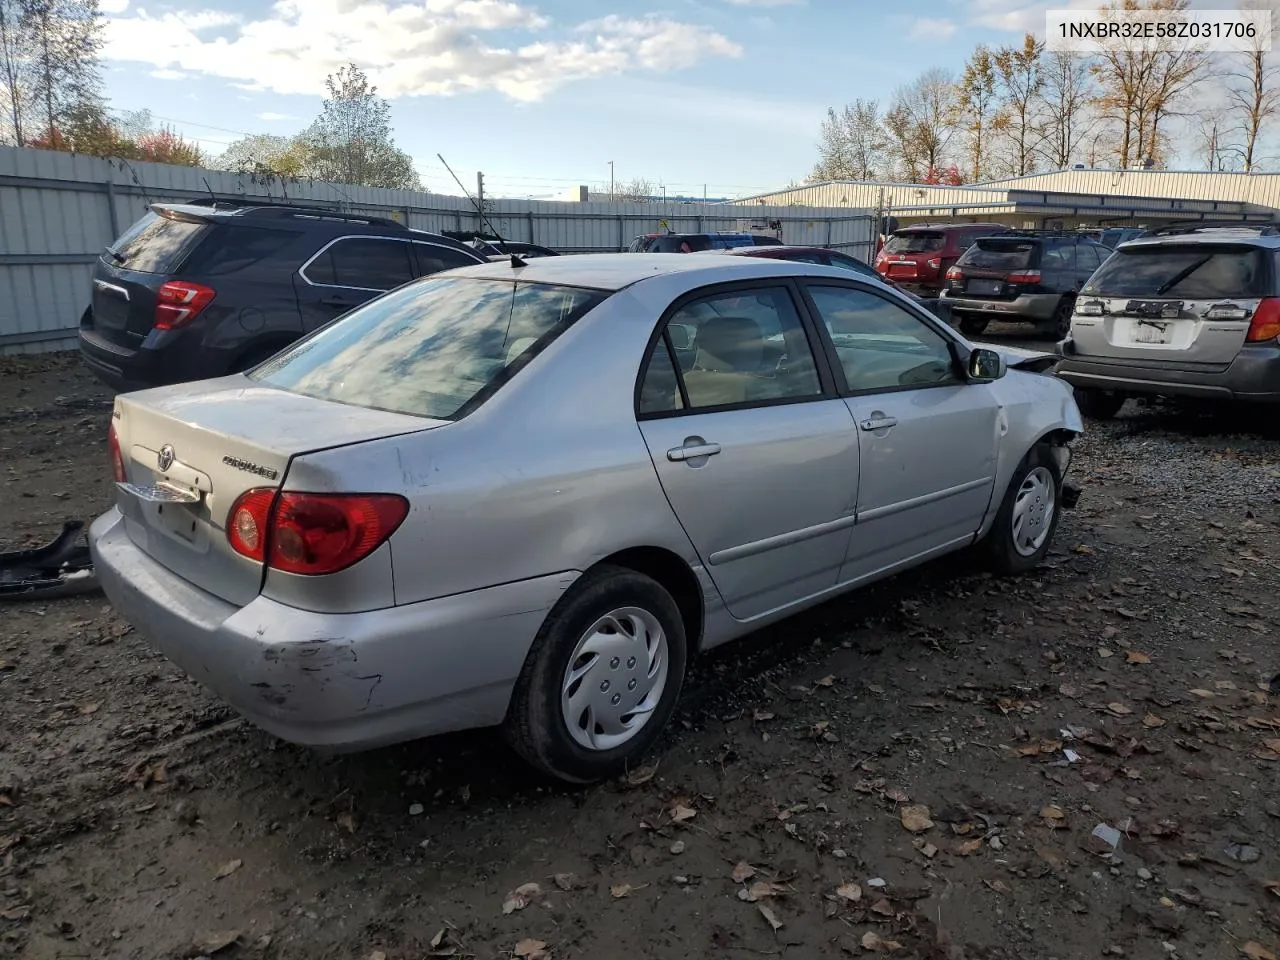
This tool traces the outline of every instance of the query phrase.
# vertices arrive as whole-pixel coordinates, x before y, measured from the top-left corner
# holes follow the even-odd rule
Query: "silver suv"
[[[1063,358],[1057,373],[1075,387],[1078,405],[1085,415],[1100,420],[1114,416],[1129,395],[1158,395],[1237,401],[1280,403],[1280,238],[1274,225],[1210,225],[1170,226],[1121,245],[1080,291],[1067,336],[1058,347]]]

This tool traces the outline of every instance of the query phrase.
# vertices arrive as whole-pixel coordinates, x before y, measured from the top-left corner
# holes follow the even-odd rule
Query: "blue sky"
[[[480,169],[492,194],[546,196],[580,183],[607,184],[611,159],[619,180],[640,176],[665,185],[669,194],[748,195],[804,178],[813,164],[818,127],[827,107],[862,97],[887,101],[893,89],[932,65],[958,69],[977,42],[1016,43],[1024,29],[1043,29],[1043,10],[1070,5],[1019,0],[918,0],[910,5],[858,0],[656,0],[652,7],[605,0],[286,0],[271,5],[244,0],[100,0],[108,17],[107,94],[115,110],[147,109],[213,154],[243,133],[292,134],[320,111],[324,76],[347,59],[361,64],[391,102],[396,140],[411,156],[428,189],[458,192],[434,155],[441,152],[470,187]]]

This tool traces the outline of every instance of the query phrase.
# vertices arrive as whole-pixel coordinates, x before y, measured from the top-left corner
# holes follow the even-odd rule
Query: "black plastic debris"
[[[0,600],[40,600],[74,595],[94,591],[98,586],[82,521],[67,521],[60,535],[47,545],[32,549],[0,553]]]

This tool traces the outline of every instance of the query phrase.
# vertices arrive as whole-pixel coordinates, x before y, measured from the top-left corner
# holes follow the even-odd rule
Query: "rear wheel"
[[[1064,294],[1060,299],[1054,311],[1051,323],[1052,331],[1059,340],[1066,338],[1070,332],[1071,322],[1074,309],[1074,298]]]
[[[982,334],[986,329],[989,323],[989,318],[980,315],[966,314],[959,314],[959,327],[962,333],[968,336],[977,336]]]
[[[999,511],[985,542],[988,554],[997,573],[1016,574],[1032,569],[1044,559],[1050,549],[1058,522],[1062,479],[1057,462],[1046,445],[1040,444],[1033,448],[1019,465],[1011,479]]]
[[[587,783],[616,775],[635,765],[660,735],[675,708],[685,674],[687,643],[681,614],[670,594],[653,579],[624,567],[602,566],[586,574],[552,610],[535,640],[516,685],[505,723],[506,737],[517,752],[539,770],[566,782]]]
[[[1074,394],[1077,405],[1083,416],[1095,420],[1109,420],[1117,414],[1125,402],[1125,396],[1121,393],[1100,390],[1092,388],[1075,388]]]

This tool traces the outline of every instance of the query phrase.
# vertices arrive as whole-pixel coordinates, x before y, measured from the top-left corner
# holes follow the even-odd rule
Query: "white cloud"
[[[961,6],[966,9],[970,23],[979,27],[1023,33],[1030,32],[1042,36],[1046,27],[1045,12],[1051,9],[1081,9],[1094,10],[1103,5],[1097,0],[1049,0],[1049,2],[1029,3],[1024,0],[962,0]]]
[[[917,41],[928,40],[946,40],[953,36],[958,30],[957,24],[953,20],[942,18],[915,17],[910,20],[910,26],[907,33],[908,39]]]
[[[300,118],[291,115],[275,112],[263,112],[256,115],[258,119],[266,121],[281,121],[296,120]]]
[[[803,5],[807,0],[725,0],[732,5],[741,6],[774,7],[792,5]]]
[[[99,7],[100,13],[104,15],[112,15],[122,13],[129,7],[129,0],[100,0]]]
[[[179,70],[165,68],[151,71],[149,75],[155,79],[166,80],[180,80],[187,79],[190,75]]]
[[[661,17],[626,18],[612,15],[580,26],[569,33],[550,34],[551,22],[531,7],[509,0],[278,0],[254,19],[240,18],[221,10],[150,14],[144,10],[107,20],[104,57],[149,64],[157,68],[222,77],[241,89],[286,94],[322,94],[324,78],[350,60],[364,67],[383,96],[450,95],[469,91],[496,90],[517,101],[537,101],[567,82],[636,70],[668,71],[689,67],[708,58],[741,56],[741,46],[708,28]],[[483,34],[497,31],[533,34],[523,45],[488,40]],[[201,37],[198,32],[216,27],[231,29],[216,37]]]

